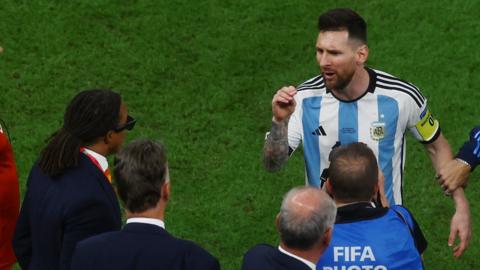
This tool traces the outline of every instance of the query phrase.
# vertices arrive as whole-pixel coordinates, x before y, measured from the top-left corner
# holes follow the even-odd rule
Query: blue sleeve
[[[478,164],[480,164],[480,126],[477,126],[471,130],[469,140],[465,142],[463,146],[460,149],[456,157],[461,159],[469,163],[473,171]]]
[[[409,210],[402,206],[398,205],[394,205],[390,208],[400,214],[407,223],[408,226],[410,230],[415,243],[415,245],[419,253],[421,254],[426,250],[427,246],[427,242],[420,228],[420,227]]]

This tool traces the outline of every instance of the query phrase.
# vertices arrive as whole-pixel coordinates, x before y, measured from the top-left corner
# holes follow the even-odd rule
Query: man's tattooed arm
[[[264,166],[267,170],[271,172],[278,171],[284,165],[287,160],[289,155],[288,134],[288,118],[280,122],[272,121],[272,127],[270,132],[267,136],[264,147],[263,152],[263,160]]]

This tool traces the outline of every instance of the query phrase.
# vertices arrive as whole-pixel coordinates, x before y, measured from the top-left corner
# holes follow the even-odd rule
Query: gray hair
[[[165,151],[165,147],[161,143],[146,139],[138,139],[131,142],[120,151],[115,157],[113,174],[116,181],[118,194],[126,209],[133,213],[140,213],[155,207],[162,195],[161,190],[163,184],[169,181],[167,159]]]
[[[337,210],[334,201],[323,191],[317,188],[311,187],[296,187],[291,190],[284,196],[279,215],[278,227],[283,243],[288,247],[303,250],[307,250],[311,248],[322,239],[327,229],[333,227],[335,220]],[[299,204],[292,203],[295,196],[305,192],[304,196],[310,198],[306,202]]]

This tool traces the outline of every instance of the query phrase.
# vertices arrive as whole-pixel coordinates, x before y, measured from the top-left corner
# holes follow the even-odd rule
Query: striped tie
[[[111,173],[109,168],[107,168],[104,173],[104,174],[110,183],[112,183],[112,178]]]

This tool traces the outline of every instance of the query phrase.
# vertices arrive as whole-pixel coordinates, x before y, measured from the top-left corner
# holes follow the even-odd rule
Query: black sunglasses
[[[136,119],[135,119],[129,115],[127,115],[127,119],[126,123],[113,129],[116,132],[120,132],[126,129],[127,130],[132,130],[134,127],[136,123]]]

